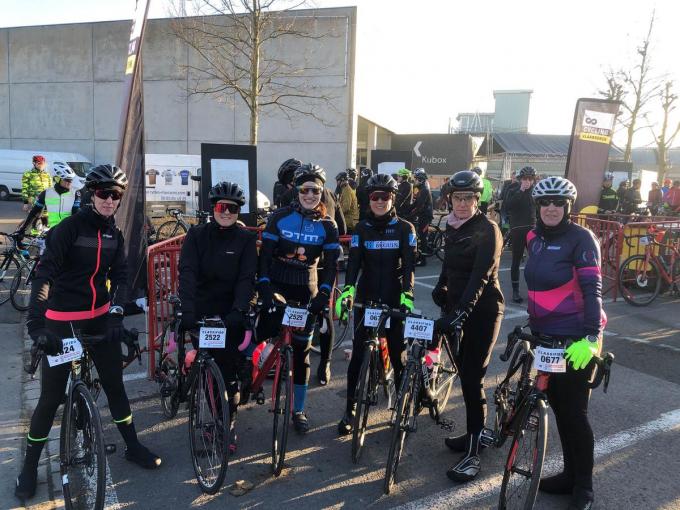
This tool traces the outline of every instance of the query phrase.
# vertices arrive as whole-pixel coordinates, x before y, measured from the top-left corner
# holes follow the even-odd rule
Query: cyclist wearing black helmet
[[[295,171],[303,164],[299,159],[291,158],[283,162],[279,168],[277,174],[278,179],[274,186],[273,195],[273,204],[277,207],[281,207],[289,204],[284,204],[281,202],[282,198],[293,186],[293,178]]]
[[[431,192],[426,171],[422,168],[418,168],[412,173],[415,181],[414,192],[414,199],[411,210],[410,216],[416,223],[418,238],[418,266],[425,266],[427,259],[421,253],[426,245],[427,241],[428,228],[433,218],[433,204]]]
[[[230,451],[234,452],[236,448],[235,420],[239,402],[238,381],[238,370],[240,357],[237,346],[243,341],[245,316],[254,293],[257,259],[256,236],[237,224],[239,211],[246,202],[245,194],[239,185],[229,182],[220,182],[210,190],[209,197],[212,208],[212,222],[190,228],[182,247],[179,262],[179,293],[182,309],[182,325],[185,330],[195,329],[198,318],[220,316],[224,322],[227,332],[226,347],[222,349],[212,349],[211,354],[222,372],[229,398],[230,420]]]
[[[486,371],[499,330],[504,308],[504,300],[498,280],[498,271],[502,245],[502,239],[498,226],[492,222],[479,210],[478,205],[483,186],[481,179],[474,171],[463,171],[455,173],[450,180],[451,192],[449,196],[452,211],[448,217],[445,235],[445,255],[441,273],[432,295],[433,301],[443,309],[444,316],[436,322],[436,330],[449,334],[458,326],[462,326],[463,335],[456,362],[458,366],[466,412],[467,433],[456,437],[447,438],[445,442],[448,448],[465,453],[446,474],[453,481],[466,482],[476,477],[481,467],[479,455],[481,448],[480,439],[486,417],[486,402],[483,385]]]
[[[161,459],[139,443],[123,382],[121,344],[124,339],[123,318],[123,305],[127,297],[127,274],[123,235],[115,224],[114,217],[127,186],[127,177],[118,167],[101,164],[90,171],[86,179],[86,186],[92,193],[92,205],[63,220],[49,232],[45,251],[36,267],[27,319],[28,332],[33,341],[47,355],[57,355],[62,347],[62,339],[73,337],[74,332],[89,335],[103,335],[103,340],[92,344],[88,348],[107,398],[112,417],[126,444],[125,458],[145,468],[154,468],[160,465]],[[23,499],[35,495],[38,461],[52,425],[57,408],[62,402],[70,370],[70,363],[50,367],[43,357],[41,377],[41,395],[30,422],[24,466],[17,480],[15,495]],[[107,287],[107,277],[110,282],[110,291]]]
[[[508,193],[505,203],[505,208],[509,216],[510,236],[512,248],[511,279],[514,302],[521,303],[524,299],[519,295],[520,263],[525,251],[527,233],[536,225],[536,209],[532,196],[532,192],[537,173],[533,167],[528,166],[521,169],[519,173],[519,186],[512,192]]]
[[[321,196],[326,179],[325,169],[313,164],[301,165],[295,175],[294,180],[298,194],[290,206],[279,209],[270,217],[262,236],[258,286],[259,297],[265,308],[271,306],[274,292],[282,294],[285,298],[309,305],[310,314],[318,318],[328,304],[336,276],[336,266],[340,248],[336,223],[326,214],[326,207],[321,201]],[[304,411],[310,368],[311,331],[306,330],[293,335],[294,378],[293,421],[297,432],[306,433],[310,427]],[[258,329],[258,338],[265,339],[276,335],[281,325],[282,311],[271,314],[261,314]],[[324,258],[324,270],[317,276],[317,264],[322,254]]]
[[[359,208],[359,221],[365,219],[369,209],[369,202],[368,194],[366,190],[367,181],[374,175],[372,169],[365,167],[360,167],[360,180],[356,190],[358,206]]]
[[[413,311],[414,268],[416,245],[416,235],[413,225],[398,217],[393,203],[397,192],[397,183],[391,176],[379,173],[368,180],[366,187],[370,200],[370,209],[366,218],[358,223],[351,241],[345,284],[342,294],[336,302],[336,311],[339,316],[345,313],[342,308],[343,300],[353,302],[355,295],[360,302],[371,301],[378,302],[409,311]],[[356,407],[355,392],[357,380],[363,359],[366,331],[363,325],[363,309],[356,308],[354,315],[355,330],[352,355],[347,374],[347,398],[345,414],[337,427],[340,435],[351,433],[352,421]],[[402,367],[402,354],[404,350],[403,325],[401,321],[391,320],[391,326],[386,329],[390,359],[395,371],[395,381],[399,380]]]
[[[358,175],[357,170],[353,168],[347,168],[346,172],[347,172],[349,183],[353,190],[356,190],[358,185],[357,179]]]

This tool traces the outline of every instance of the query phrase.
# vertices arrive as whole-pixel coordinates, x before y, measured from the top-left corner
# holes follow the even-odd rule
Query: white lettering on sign
[[[49,366],[52,367],[71,362],[81,358],[83,351],[82,345],[77,338],[66,338],[62,340],[62,349],[59,355],[53,356],[47,356]]]
[[[298,328],[303,328],[306,326],[308,314],[308,310],[300,308],[286,307],[282,320],[282,324]]]
[[[199,335],[199,348],[224,348],[226,344],[226,328],[212,327],[201,327]]]
[[[434,321],[426,319],[422,319],[411,317],[407,317],[405,322],[404,337],[406,338],[421,339],[429,342],[433,339]]]
[[[564,349],[559,348],[557,349],[550,349],[542,347],[537,347],[535,350],[534,367],[536,370],[550,373],[562,373],[566,372],[566,360],[564,357]]]
[[[447,164],[447,158],[445,157],[426,156],[422,156],[422,163],[425,164]]]

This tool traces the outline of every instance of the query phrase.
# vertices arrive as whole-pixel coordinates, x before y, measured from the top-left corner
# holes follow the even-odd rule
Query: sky
[[[309,0],[315,7],[357,6],[357,46],[355,96],[355,112],[397,133],[445,132],[459,112],[493,111],[493,89],[533,89],[528,131],[539,134],[569,134],[576,100],[581,97],[593,97],[604,84],[603,73],[610,68],[632,68],[636,48],[645,35],[652,10],[657,10],[652,49],[652,64],[655,75],[674,80],[680,94],[680,3],[676,0],[637,1],[625,0],[541,0],[487,0],[483,2],[468,2],[453,0]],[[95,21],[131,18],[135,0],[1,0],[0,27]],[[166,17],[169,0],[152,0],[150,17]],[[649,145],[653,139],[648,129],[642,129],[635,139],[635,146]],[[654,101],[650,121],[658,124],[660,106]],[[679,108],[671,120],[676,126],[680,119]],[[624,142],[620,133],[614,140]]]

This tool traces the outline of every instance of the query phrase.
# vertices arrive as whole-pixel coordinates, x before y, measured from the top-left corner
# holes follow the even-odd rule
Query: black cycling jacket
[[[181,300],[183,312],[188,312],[198,319],[202,316],[224,315],[233,310],[247,311],[253,297],[257,263],[256,235],[236,225],[224,228],[215,222],[192,227],[187,234],[181,250],[179,262],[179,296]]]
[[[416,236],[414,226],[407,221],[397,217],[394,209],[387,215],[378,219],[369,211],[367,219],[359,222],[351,239],[345,285],[357,285],[357,301],[368,300],[376,301],[393,306],[398,306],[401,292],[414,293],[414,268],[416,253]]]
[[[409,218],[411,213],[413,194],[413,187],[411,183],[405,180],[399,183],[394,203],[396,210],[398,216],[402,218]]]
[[[534,226],[536,223],[536,207],[532,195],[533,186],[524,191],[520,190],[518,185],[515,190],[509,189],[504,205],[509,217],[510,228],[528,226]]]
[[[429,183],[425,182],[426,183],[416,186],[417,189],[410,214],[414,219],[417,218],[419,224],[428,223],[433,219],[433,203]]]

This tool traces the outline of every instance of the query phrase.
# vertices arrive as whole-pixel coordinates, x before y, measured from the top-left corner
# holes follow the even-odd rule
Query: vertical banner
[[[128,269],[128,286],[131,298],[135,298],[138,290],[146,287],[145,282],[146,271],[144,262],[147,236],[139,234],[145,231],[145,182],[144,161],[143,82],[141,59],[141,50],[150,0],[137,0],[135,15],[132,23],[123,85],[124,91],[116,161],[118,166],[128,175],[128,187],[116,217],[117,223],[125,238]]]
[[[610,148],[615,122],[621,103],[617,101],[602,99],[581,98],[577,101],[566,167],[565,176],[575,184],[578,191],[578,196],[575,207],[575,211],[579,211],[585,207],[598,204],[600,191],[604,175],[607,168]]]

